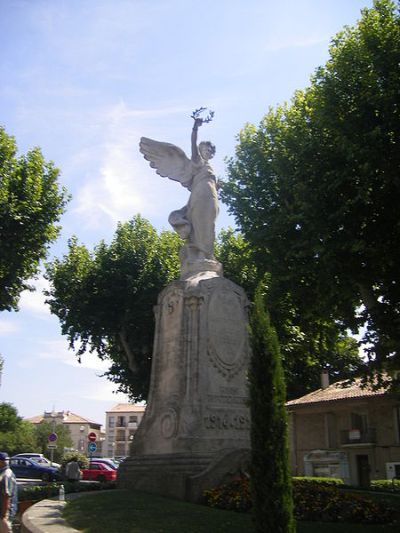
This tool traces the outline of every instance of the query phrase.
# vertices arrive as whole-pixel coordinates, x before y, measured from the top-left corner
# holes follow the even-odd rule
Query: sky
[[[58,240],[50,247],[49,258],[62,257],[73,234],[90,249],[101,240],[110,241],[119,221],[127,221],[139,212],[159,230],[168,228],[168,214],[186,203],[189,192],[177,183],[157,176],[139,152],[138,145],[141,136],[175,144],[190,154],[191,113],[202,105],[215,112],[214,120],[200,129],[199,140],[211,140],[218,150],[212,164],[219,179],[226,177],[226,159],[233,156],[238,134],[246,122],[258,124],[269,108],[290,100],[295,90],[306,87],[314,71],[328,59],[330,40],[346,25],[353,25],[360,17],[360,9],[372,6],[372,0],[207,0],[201,2],[187,0],[0,0],[0,125],[15,138],[21,154],[39,145],[47,161],[51,159],[61,171],[60,182],[73,196],[61,220],[62,230]],[[1,312],[0,317],[0,351],[5,361],[0,392],[0,402],[12,403],[24,418],[54,410],[68,410],[101,424],[105,423],[105,412],[117,403],[129,401],[125,395],[115,393],[116,386],[100,375],[109,367],[94,355],[84,355],[80,365],[61,333],[58,319],[50,314],[42,292],[47,283],[41,274],[33,282],[38,290],[22,294],[19,312]],[[217,229],[236,225],[222,204]]]

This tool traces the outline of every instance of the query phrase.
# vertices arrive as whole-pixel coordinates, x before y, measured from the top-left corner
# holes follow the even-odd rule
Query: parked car
[[[106,458],[94,457],[92,460],[92,462],[101,463],[106,464],[114,469],[117,469],[119,465],[119,463],[110,458]]]
[[[60,468],[39,463],[33,459],[22,457],[13,456],[10,460],[10,467],[17,478],[36,479],[40,479],[44,481],[56,481],[61,479]]]
[[[27,453],[23,453],[17,454],[12,457],[24,457],[35,460],[37,462],[41,464],[52,466],[54,466],[59,468],[62,466],[58,463],[54,462],[52,462],[48,459],[42,454],[38,453],[31,452]]]
[[[117,476],[117,470],[108,465],[107,464],[95,461],[91,461],[88,469],[82,469],[82,480],[98,481],[102,482],[107,481],[112,481],[116,480]]]

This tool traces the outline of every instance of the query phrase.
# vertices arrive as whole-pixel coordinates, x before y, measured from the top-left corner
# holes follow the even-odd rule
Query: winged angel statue
[[[197,143],[198,129],[202,124],[211,120],[213,115],[212,111],[206,119],[200,118],[200,113],[205,108],[201,108],[192,114],[194,121],[191,137],[191,160],[187,157],[182,149],[170,143],[156,141],[148,138],[142,137],[140,141],[140,151],[159,175],[179,182],[191,192],[188,203],[182,208],[174,211],[169,215],[169,221],[173,228],[186,242],[181,252],[182,265],[195,261],[214,260],[215,221],[218,214],[218,206],[217,183],[215,174],[208,161],[215,155],[215,147],[210,141]]]

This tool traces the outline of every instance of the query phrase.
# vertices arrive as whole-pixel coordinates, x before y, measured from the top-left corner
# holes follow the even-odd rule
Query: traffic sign
[[[55,449],[57,448],[57,444],[48,444],[47,447],[49,449]]]
[[[58,436],[57,435],[55,432],[53,432],[48,435],[48,440],[49,442],[53,442],[57,441]]]
[[[92,432],[88,434],[88,440],[92,442],[95,442],[97,438],[97,437],[96,433]]]
[[[88,445],[88,449],[90,453],[92,453],[96,451],[97,450],[97,446],[95,442],[90,442]]]

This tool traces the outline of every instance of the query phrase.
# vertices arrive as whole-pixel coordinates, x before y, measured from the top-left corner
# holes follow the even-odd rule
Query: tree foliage
[[[338,334],[338,330],[366,328],[365,341],[371,357],[371,366],[388,369],[400,367],[400,282],[398,273],[400,229],[398,211],[400,197],[399,162],[400,17],[394,3],[389,0],[375,0],[373,8],[363,10],[361,19],[355,27],[347,27],[332,40],[329,62],[317,70],[306,90],[296,92],[291,102],[270,110],[257,128],[249,124],[240,132],[235,157],[229,161],[229,181],[224,185],[222,195],[255,253],[258,269],[272,273],[272,283],[281,298],[287,299],[295,314],[295,323],[307,340],[320,337],[322,343]]]
[[[71,448],[73,444],[69,427],[61,423],[55,424],[51,421],[43,420],[42,422],[34,425],[34,433],[37,445],[36,446],[40,453],[48,457],[50,452],[48,448],[49,441],[48,438],[51,433],[56,433],[57,435],[56,447],[53,452],[53,458],[55,462],[60,462],[64,454],[64,448]]]
[[[47,266],[47,276],[51,283],[51,288],[47,295],[51,310],[60,320],[63,334],[68,336],[71,348],[75,349],[79,360],[86,350],[95,351],[100,358],[110,360],[111,366],[106,376],[119,386],[119,390],[130,395],[132,399],[139,401],[146,398],[149,384],[154,328],[153,307],[156,303],[158,294],[168,282],[178,277],[180,239],[175,233],[164,231],[159,235],[149,222],[138,215],[128,223],[119,224],[110,246],[103,241],[91,252],[75,238],[70,240],[68,252],[61,260],[57,259]]]
[[[59,231],[58,222],[68,200],[67,192],[58,185],[59,172],[52,163],[46,162],[37,147],[26,154],[18,157],[15,140],[0,127],[0,295],[0,311],[16,309],[20,293],[29,287],[25,281],[37,273],[39,261],[45,258],[49,244],[56,239]]]
[[[28,451],[36,451],[37,447],[37,443],[34,433],[34,426],[29,422],[25,421],[19,416],[16,408],[11,404],[5,402],[0,404],[0,450],[5,451],[11,456],[18,453],[22,453]]]
[[[278,340],[264,306],[263,295],[263,286],[261,282],[256,292],[255,302],[250,322],[250,335],[252,351],[249,373],[251,421],[251,480],[253,496],[253,504],[256,532],[275,531],[282,533],[295,533],[295,528],[288,451],[287,419],[285,385]]]
[[[256,287],[261,280],[267,295],[271,317],[279,338],[287,388],[288,399],[296,398],[319,387],[321,370],[327,368],[333,380],[350,378],[361,364],[356,340],[340,330],[333,320],[316,317],[312,323],[307,319],[303,320],[289,292],[283,293],[279,284],[269,275],[263,274],[263,263],[257,260],[257,254],[246,239],[241,234],[229,229],[220,232],[216,248],[216,255],[224,267],[224,275],[244,288],[250,300],[254,300]]]
[[[0,404],[0,432],[14,431],[22,420],[18,415],[17,409],[13,405],[5,402]]]

